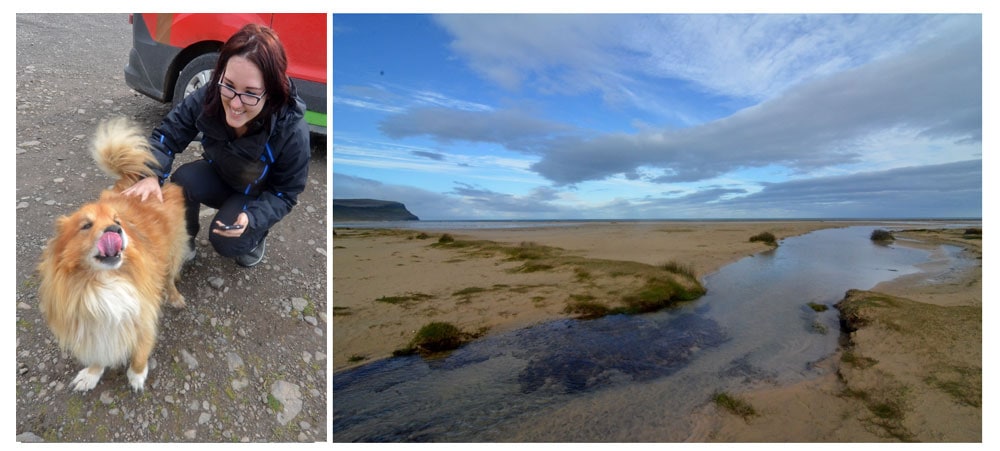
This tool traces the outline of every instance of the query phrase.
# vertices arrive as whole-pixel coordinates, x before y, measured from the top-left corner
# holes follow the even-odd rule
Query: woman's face
[[[235,130],[237,136],[242,136],[247,130],[247,124],[255,118],[261,111],[266,101],[263,76],[259,68],[249,60],[241,56],[233,56],[228,60],[221,81],[220,91],[227,124]],[[246,95],[234,95],[234,91],[239,94],[247,94],[259,97],[263,96],[256,105],[247,105],[255,100]]]

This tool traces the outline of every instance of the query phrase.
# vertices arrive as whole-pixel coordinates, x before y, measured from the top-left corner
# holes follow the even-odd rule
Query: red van
[[[133,44],[125,70],[125,80],[129,87],[158,101],[176,103],[209,80],[221,47],[226,40],[246,23],[257,23],[269,26],[276,31],[284,46],[288,57],[288,75],[294,80],[298,93],[306,103],[307,109],[305,117],[313,133],[326,135],[327,87],[327,14],[261,14],[245,13],[223,14],[176,14],[136,13],[128,15],[133,31]]]

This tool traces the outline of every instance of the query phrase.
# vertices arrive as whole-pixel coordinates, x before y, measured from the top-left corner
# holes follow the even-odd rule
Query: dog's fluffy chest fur
[[[105,273],[98,275],[97,280],[81,293],[81,306],[86,313],[77,318],[76,336],[68,338],[67,347],[86,365],[96,364],[112,366],[126,362],[135,346],[137,338],[136,323],[139,319],[141,307],[136,289],[120,276]]]

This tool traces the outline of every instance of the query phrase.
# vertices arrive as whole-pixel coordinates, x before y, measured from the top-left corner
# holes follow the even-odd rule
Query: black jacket
[[[202,133],[203,158],[209,161],[220,176],[235,191],[249,195],[249,200],[243,207],[249,218],[249,228],[268,229],[288,214],[297,201],[297,197],[305,188],[310,157],[309,129],[304,117],[305,105],[292,86],[291,93],[296,102],[294,106],[284,106],[271,118],[257,118],[243,137],[236,138],[222,117],[214,119],[202,116],[207,86],[189,95],[169,112],[161,124],[153,130],[150,143],[160,168],[154,169],[162,183],[170,174],[175,154],[183,151],[198,133]]]

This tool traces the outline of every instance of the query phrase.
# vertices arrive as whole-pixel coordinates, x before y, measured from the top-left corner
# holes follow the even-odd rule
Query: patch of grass
[[[924,379],[925,383],[942,391],[955,399],[958,403],[977,408],[982,407],[982,373],[980,368],[954,366],[940,371],[935,371]]]
[[[585,269],[579,267],[575,267],[574,271],[577,282],[582,282],[593,279],[593,275]]]
[[[848,332],[852,332],[873,322],[871,310],[877,308],[898,307],[900,302],[887,295],[857,290],[849,290],[845,298],[836,304],[840,314],[842,329]]]
[[[449,234],[445,233],[438,239],[438,243],[443,244],[454,243],[455,241],[454,237]]]
[[[828,331],[827,327],[823,324],[817,321],[813,321],[811,325],[811,331],[821,334],[825,335]]]
[[[367,358],[368,357],[364,355],[354,354],[349,357],[348,362],[353,363],[354,363],[366,360]]]
[[[712,399],[716,405],[734,414],[742,417],[749,422],[750,418],[757,415],[757,413],[751,404],[744,400],[724,392],[719,392],[714,394]]]
[[[235,401],[237,399],[237,395],[231,384],[227,384],[224,391],[227,396],[231,401]]]
[[[555,248],[545,246],[532,242],[521,242],[518,246],[504,247],[501,250],[508,255],[511,260],[536,260],[551,257],[555,254]]]
[[[455,349],[462,345],[466,340],[467,336],[457,327],[450,323],[444,322],[432,322],[422,327],[417,333],[411,342],[410,347],[420,352],[427,353],[432,353],[446,351]]]
[[[824,312],[828,310],[829,308],[827,305],[813,302],[810,302],[807,304],[813,311],[818,312]]]
[[[670,262],[657,266],[631,261],[592,259],[566,253],[563,249],[527,241],[512,245],[483,240],[456,240],[447,244],[435,243],[430,246],[457,250],[470,257],[494,258],[498,256],[508,261],[521,261],[520,265],[506,269],[510,273],[532,273],[542,271],[572,270],[577,282],[585,282],[593,288],[605,290],[600,294],[614,301],[607,304],[608,313],[621,313],[634,314],[656,311],[679,302],[697,299],[705,293],[705,289],[696,278],[692,267],[678,262]],[[616,278],[626,276],[634,278],[636,282],[629,282],[632,291],[617,295],[620,288],[613,285],[604,287],[605,277]],[[600,307],[584,304],[579,306],[570,305],[569,309],[576,309],[590,313],[600,311]],[[521,292],[516,287],[510,291]]]
[[[696,280],[695,272],[693,266],[687,264],[683,264],[675,261],[671,261],[660,265],[660,268],[668,272],[688,277]]]
[[[750,242],[762,242],[771,246],[778,246],[776,238],[774,234],[770,232],[763,232],[752,236],[749,239]]]
[[[982,235],[982,229],[980,228],[967,228],[964,232],[963,236],[967,237],[976,236],[981,237]]]
[[[881,243],[885,243],[894,241],[894,237],[892,232],[882,229],[876,229],[871,233],[870,240]]]
[[[267,397],[267,405],[272,411],[277,412],[283,412],[284,408],[280,401],[271,394],[269,393]]]
[[[416,239],[427,239],[431,237],[426,233],[422,232],[415,236]]]
[[[878,363],[878,360],[868,357],[860,355],[849,349],[842,352],[840,360],[843,362],[856,368],[865,369],[870,367]]]
[[[515,273],[532,273],[542,271],[546,271],[554,269],[553,265],[541,263],[533,262],[527,262],[517,267],[508,271]]]
[[[867,421],[883,430],[885,434],[903,442],[909,442],[914,440],[913,434],[907,430],[903,422],[908,408],[906,398],[907,386],[895,386],[890,389],[876,390],[872,392],[863,392],[857,397],[863,401],[867,409],[872,415]]]
[[[519,285],[517,286],[509,288],[509,291],[514,293],[525,294],[546,285]]]
[[[332,308],[332,312],[334,316],[344,316],[351,315],[350,309],[347,307],[333,306]]]
[[[574,314],[580,319],[596,319],[608,315],[612,310],[602,303],[590,300],[584,300],[575,300],[567,304],[563,313]]]
[[[315,316],[316,312],[316,308],[312,301],[308,301],[306,306],[305,306],[301,312],[302,316],[305,317],[311,316]]]
[[[479,287],[468,287],[457,291],[452,294],[452,296],[459,297],[464,297],[467,299],[471,297],[471,295],[484,292],[489,291],[488,289]]]
[[[433,298],[433,296],[421,293],[414,293],[401,296],[383,296],[375,300],[377,302],[381,302],[395,305],[399,305]]]
[[[625,296],[622,300],[625,305],[623,313],[635,314],[657,311],[680,302],[695,300],[705,294],[705,289],[699,284],[693,287],[689,288],[672,279],[650,278],[636,293]]]

